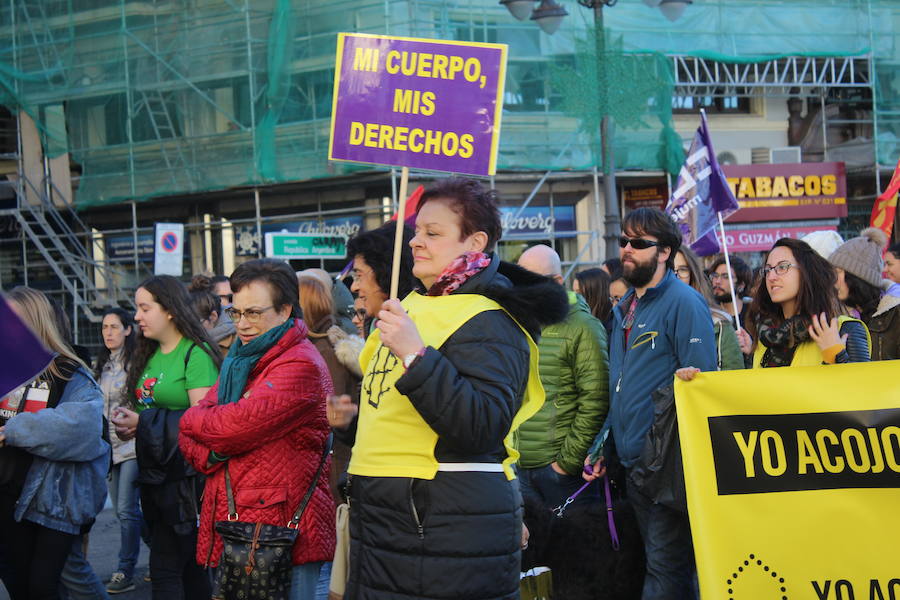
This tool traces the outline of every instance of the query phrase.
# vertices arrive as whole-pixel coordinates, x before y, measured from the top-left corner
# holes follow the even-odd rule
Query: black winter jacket
[[[148,522],[161,522],[171,526],[180,535],[188,535],[196,529],[204,480],[184,459],[179,448],[178,440],[180,420],[185,411],[159,408],[149,408],[140,413],[136,436],[136,454],[139,470],[138,482],[140,486],[142,511]]]
[[[350,485],[351,511],[351,571],[346,600],[389,600],[412,599],[495,600],[518,598],[522,507],[517,481],[510,482],[502,472],[438,472],[434,480],[353,476]],[[453,333],[439,349],[429,348],[423,357],[396,382],[397,390],[404,394],[439,437],[435,450],[438,462],[500,463],[506,456],[503,441],[520,406],[528,378],[530,346],[518,325],[504,311],[481,312]],[[541,326],[564,320],[569,306],[564,288],[548,279],[493,258],[489,266],[461,286],[457,293],[478,293],[497,301],[537,340]]]

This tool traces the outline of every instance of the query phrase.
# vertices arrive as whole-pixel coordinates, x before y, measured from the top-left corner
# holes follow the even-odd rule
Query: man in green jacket
[[[550,509],[561,504],[584,483],[581,474],[586,453],[605,420],[608,407],[608,356],[606,331],[601,321],[593,317],[585,300],[579,295],[569,292],[569,315],[564,322],[544,328],[538,345],[540,354],[540,377],[546,393],[546,400],[540,411],[522,425],[517,432],[517,446],[521,455],[518,472],[522,493],[537,498]],[[550,277],[563,286],[560,258],[551,247],[539,245],[525,250],[518,262],[519,266],[536,273]],[[597,493],[585,491],[583,497]]]

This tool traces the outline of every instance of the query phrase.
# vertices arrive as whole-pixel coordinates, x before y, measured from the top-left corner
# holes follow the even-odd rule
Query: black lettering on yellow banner
[[[718,491],[720,495],[845,488],[900,488],[900,409],[773,415],[748,415],[708,417]]]

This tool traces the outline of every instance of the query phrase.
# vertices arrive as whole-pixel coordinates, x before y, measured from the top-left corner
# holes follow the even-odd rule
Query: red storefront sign
[[[763,164],[743,165],[724,165],[723,170],[741,208],[725,221],[732,223],[764,221],[788,221],[810,219],[827,219],[847,217],[846,192],[846,174],[844,162],[825,162],[820,163]]]
[[[632,210],[637,208],[644,207],[656,208],[663,211],[668,201],[668,191],[666,185],[653,185],[649,186],[624,188],[624,200],[627,207]]]
[[[794,227],[787,226],[775,228],[747,229],[726,229],[726,240],[729,253],[768,251],[778,239],[787,237],[799,239],[811,232],[826,230],[836,231],[836,227],[832,226]],[[721,235],[717,229],[717,234],[721,242]]]

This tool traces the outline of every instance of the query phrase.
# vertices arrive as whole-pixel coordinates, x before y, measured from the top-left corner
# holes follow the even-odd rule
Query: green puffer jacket
[[[578,476],[591,443],[603,424],[608,410],[608,361],[607,336],[602,322],[592,316],[585,300],[579,295],[569,292],[570,309],[566,321],[542,329],[539,345],[540,360],[539,365],[541,379],[546,393],[545,403],[538,413],[521,425],[517,432],[517,446],[521,454],[519,465],[524,468],[539,468],[556,461],[567,473]]]

